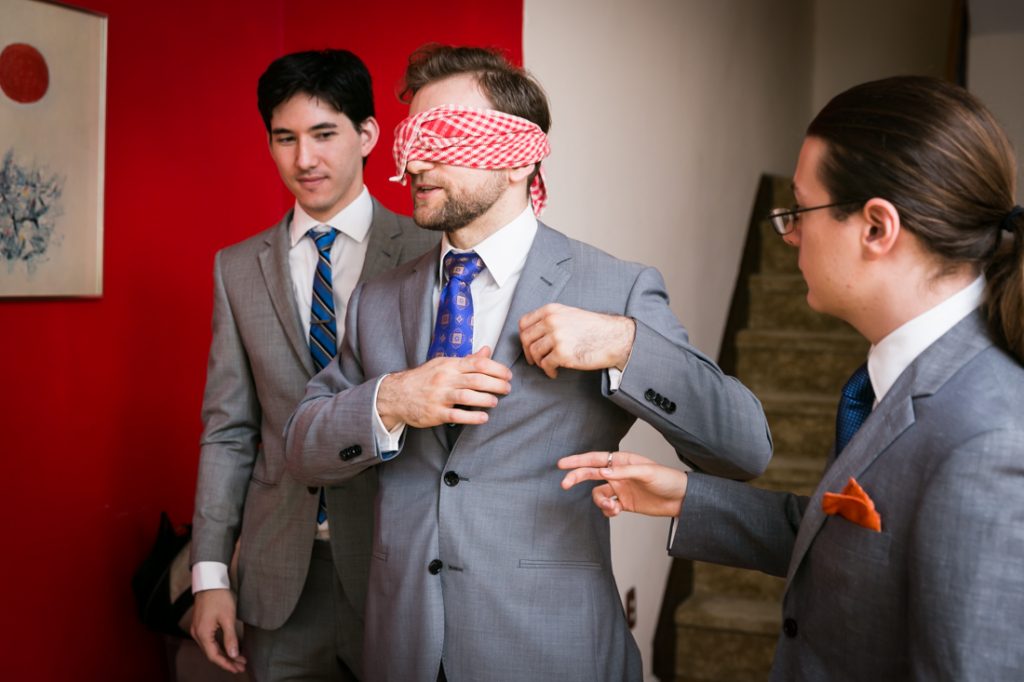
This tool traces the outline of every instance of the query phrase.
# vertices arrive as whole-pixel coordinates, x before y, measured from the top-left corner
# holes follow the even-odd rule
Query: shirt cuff
[[[223,563],[214,561],[201,561],[195,563],[192,568],[192,590],[193,594],[201,591],[213,589],[231,589],[227,565]]]
[[[671,520],[667,545],[667,549],[670,553],[674,542],[676,531],[679,521],[679,517],[673,517]]]
[[[608,378],[608,385],[609,393],[614,393],[619,389],[622,380],[623,372],[616,368],[612,367],[613,368],[607,368]]]
[[[381,382],[388,374],[384,374],[378,381],[375,387],[373,397],[373,408],[374,420],[373,427],[377,450],[382,461],[387,461],[397,456],[401,448],[401,443],[406,427],[405,422],[400,422],[390,431],[385,427],[377,410],[377,397]]]

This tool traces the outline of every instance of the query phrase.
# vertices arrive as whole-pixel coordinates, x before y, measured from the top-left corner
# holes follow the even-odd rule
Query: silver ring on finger
[[[613,456],[614,452],[610,451],[608,454],[608,456],[605,467],[610,469],[613,465]]]

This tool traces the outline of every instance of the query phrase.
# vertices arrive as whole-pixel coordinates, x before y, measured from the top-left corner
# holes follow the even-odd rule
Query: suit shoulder
[[[601,249],[585,242],[570,237],[548,226],[541,224],[543,228],[549,231],[558,238],[565,240],[566,245],[575,263],[574,268],[583,273],[591,272],[600,274],[604,276],[613,273],[635,280],[643,271],[648,270],[657,271],[653,267],[642,263],[624,260],[612,255]]]
[[[281,222],[254,235],[221,249],[217,252],[223,264],[240,260],[248,260],[265,249],[267,245],[273,242],[278,230],[286,229]]]

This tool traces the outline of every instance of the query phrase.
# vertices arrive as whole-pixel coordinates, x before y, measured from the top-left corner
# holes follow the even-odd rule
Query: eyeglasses
[[[849,200],[811,207],[793,208],[788,209],[780,208],[775,208],[770,211],[768,217],[775,232],[781,236],[788,234],[793,231],[797,218],[800,213],[839,206],[863,203],[863,200]]]

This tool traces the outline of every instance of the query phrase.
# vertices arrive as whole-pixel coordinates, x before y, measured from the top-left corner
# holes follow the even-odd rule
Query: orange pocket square
[[[851,477],[841,493],[826,492],[823,497],[822,502],[823,511],[829,515],[838,515],[858,525],[877,532],[881,532],[881,519],[875,508],[874,503],[860,485]]]

